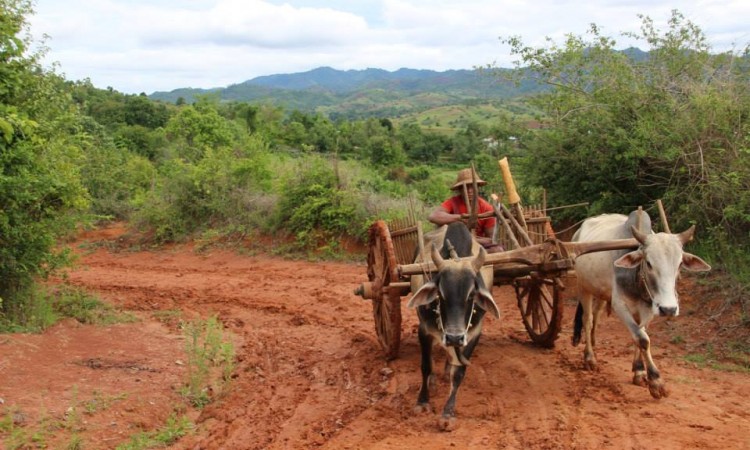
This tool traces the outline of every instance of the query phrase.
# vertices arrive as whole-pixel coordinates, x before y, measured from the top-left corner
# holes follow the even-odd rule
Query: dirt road
[[[111,251],[106,247],[76,246],[82,257],[66,282],[97,292],[106,301],[133,312],[141,319],[135,323],[95,327],[67,321],[40,335],[0,335],[0,396],[5,413],[18,416],[17,429],[38,429],[45,422],[58,424],[45,437],[48,448],[59,448],[79,438],[85,449],[114,448],[140,431],[162,426],[180,402],[178,390],[185,377],[184,341],[176,320],[217,314],[234,339],[238,359],[230,389],[201,412],[188,412],[198,429],[172,447],[179,449],[463,449],[467,448],[550,449],[729,449],[750,448],[750,375],[702,368],[684,360],[685,352],[708,330],[697,311],[701,301],[690,298],[689,279],[681,284],[683,317],[653,325],[654,355],[672,396],[654,401],[646,389],[630,384],[631,345],[623,326],[610,316],[601,326],[597,341],[600,370],[591,373],[582,369],[582,348],[570,346],[574,302],[567,301],[562,333],[555,349],[540,349],[529,344],[510,288],[494,287],[493,293],[502,313],[500,320],[487,319],[481,341],[457,398],[458,429],[449,433],[438,431],[436,414],[412,414],[420,382],[415,314],[403,306],[404,321],[401,357],[388,363],[383,359],[375,337],[370,303],[354,296],[352,290],[367,277],[365,264],[293,261],[265,255],[241,255],[228,251],[213,250],[198,254],[190,246],[152,251]],[[448,383],[440,377],[432,402],[439,412],[449,391]],[[88,242],[117,238],[114,230],[84,236]],[[10,432],[0,434],[8,448]]]

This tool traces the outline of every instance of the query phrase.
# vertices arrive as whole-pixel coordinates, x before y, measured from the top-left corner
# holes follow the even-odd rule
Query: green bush
[[[81,143],[87,138],[81,131],[79,116],[70,112],[75,110],[60,78],[42,69],[38,63],[39,55],[26,53],[31,44],[26,37],[27,24],[24,15],[31,13],[30,1],[2,1],[3,9],[0,31],[0,51],[3,61],[0,65],[0,299],[0,314],[11,312],[23,315],[21,298],[36,278],[45,276],[66,263],[67,253],[56,250],[56,239],[74,229],[88,205],[86,192],[81,182],[79,167],[81,156]]]
[[[221,229],[231,233],[244,235],[266,226],[267,216],[274,196],[270,193],[271,182],[266,143],[259,137],[250,137],[233,147],[205,148],[201,159],[195,163],[177,158],[164,161],[158,168],[158,178],[152,189],[139,199],[140,209],[134,216],[136,227],[150,231],[157,242],[181,240],[209,229]]]
[[[81,166],[81,177],[91,199],[91,212],[96,215],[110,217],[122,220],[128,219],[134,208],[138,206],[138,199],[143,197],[144,193],[149,190],[157,175],[153,164],[146,158],[116,146],[104,128],[91,119],[87,117],[84,121],[84,129],[89,138],[83,144],[83,158]]]
[[[79,289],[67,286],[63,286],[52,289],[37,285],[32,285],[21,291],[17,292],[12,303],[1,309],[0,318],[0,332],[41,332],[53,325],[63,318],[72,318],[82,323],[103,325],[115,323],[129,322],[134,320],[132,316],[120,312],[93,296]]]
[[[626,212],[640,205],[651,206],[656,199],[663,199],[674,228],[680,229],[695,221],[703,231],[719,224],[726,235],[745,241],[750,234],[750,155],[747,135],[750,112],[750,75],[747,58],[732,53],[712,54],[702,30],[674,10],[667,30],[657,30],[649,17],[642,17],[640,33],[625,33],[628,37],[646,41],[651,49],[648,54],[637,57],[615,50],[616,40],[602,35],[599,28],[592,24],[588,38],[570,35],[563,45],[540,49],[525,46],[517,37],[506,40],[524,65],[521,74],[536,73],[541,81],[549,83],[552,89],[534,99],[534,103],[548,113],[545,126],[526,142],[524,166],[529,182],[548,189],[551,202],[560,205],[588,201],[592,205],[587,214]],[[559,214],[578,214],[578,219],[586,212],[570,209]]]
[[[355,236],[360,232],[361,224],[365,221],[355,192],[343,189],[339,178],[329,162],[322,158],[313,156],[300,159],[298,170],[288,176],[283,185],[276,214],[279,227],[287,230],[296,236],[298,247],[310,249],[323,245],[335,245],[344,235]]]

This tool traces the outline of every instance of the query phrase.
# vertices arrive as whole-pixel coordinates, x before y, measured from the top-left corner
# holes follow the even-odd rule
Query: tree
[[[747,149],[750,112],[750,88],[747,49],[743,58],[731,52],[712,54],[701,29],[673,10],[666,32],[658,31],[649,17],[641,16],[641,32],[626,35],[646,42],[651,50],[646,54],[634,50],[616,51],[616,40],[601,34],[596,24],[591,26],[588,39],[570,34],[562,47],[553,43],[549,48],[527,48],[518,37],[506,39],[518,60],[519,74],[533,74],[551,87],[550,91],[535,98],[535,103],[547,113],[544,126],[531,141],[526,141],[524,169],[531,182],[548,189],[551,203],[562,204],[590,201],[590,212],[625,212],[639,205],[649,206],[656,199],[664,198],[675,228],[694,221],[707,228],[721,227],[725,235],[747,239],[750,232],[750,155]]]
[[[453,139],[453,147],[454,157],[456,161],[465,163],[470,161],[485,149],[486,145],[483,139],[488,135],[485,129],[478,123],[474,122],[470,122],[465,129],[456,133]]]
[[[217,113],[217,106],[209,101],[199,102],[195,104],[181,107],[178,113],[168,121],[166,127],[167,137],[175,143],[177,147],[178,156],[190,162],[199,161],[205,154],[208,149],[228,146],[235,142],[238,137],[235,126]]]
[[[3,12],[0,18],[0,318],[23,319],[23,294],[37,277],[46,275],[66,262],[66,255],[55,250],[56,238],[72,229],[87,205],[86,193],[80,180],[78,165],[81,155],[79,142],[86,137],[78,133],[81,118],[75,114],[63,80],[54,74],[43,70],[38,63],[40,54],[27,54],[30,42],[28,37],[22,37],[28,27],[25,17],[32,12],[29,0],[0,0]]]

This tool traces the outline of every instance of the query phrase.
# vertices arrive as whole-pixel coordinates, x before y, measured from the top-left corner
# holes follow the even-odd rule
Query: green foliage
[[[95,297],[81,290],[66,286],[59,287],[51,291],[39,286],[31,286],[22,292],[18,292],[13,303],[7,307],[4,313],[0,315],[0,332],[40,332],[50,327],[63,318],[73,318],[82,323],[98,325],[106,325],[116,323],[131,322],[135,320],[133,316],[119,311]]]
[[[199,161],[191,162],[180,159],[165,160],[158,168],[158,176],[152,190],[143,193],[140,208],[134,216],[135,222],[140,228],[152,230],[157,242],[180,240],[210,228],[223,228],[233,233],[248,234],[264,223],[272,197],[265,195],[270,187],[271,174],[269,169],[267,145],[260,136],[246,138],[235,147],[205,147]]]
[[[165,126],[170,116],[170,112],[165,105],[151,101],[144,95],[128,95],[120,93],[111,89],[105,90],[96,89],[89,80],[70,83],[70,92],[75,102],[79,104],[84,114],[93,118],[100,124],[111,130],[115,130],[120,126],[130,126],[153,130]]]
[[[158,430],[140,432],[131,437],[127,443],[120,444],[115,448],[118,450],[141,450],[164,447],[172,444],[195,429],[195,425],[185,416],[178,417],[173,413],[167,420],[166,424]]]
[[[402,165],[405,161],[405,154],[397,141],[390,136],[382,135],[369,136],[365,150],[372,164],[384,167]]]
[[[690,353],[684,356],[685,361],[692,363],[699,367],[709,367],[715,370],[744,373],[750,373],[750,349],[747,342],[740,342],[731,340],[726,343],[726,348],[717,349],[710,343],[703,346],[702,352],[696,353]]]
[[[216,149],[230,146],[236,138],[235,129],[227,120],[221,117],[215,107],[209,103],[201,103],[182,107],[176,115],[169,120],[166,127],[167,136],[175,146],[176,156],[188,162],[196,162],[201,160],[209,149]]]
[[[128,150],[117,147],[108,133],[101,125],[89,118],[83,118],[81,134],[86,137],[81,142],[84,156],[81,165],[81,177],[91,199],[90,211],[95,215],[123,219],[129,218],[134,209],[138,207],[138,202],[150,189],[156,178],[157,174],[153,164],[146,158]]]
[[[116,128],[113,132],[113,138],[118,149],[128,150],[128,151],[147,158],[150,160],[156,160],[161,149],[167,146],[167,142],[165,132],[163,128],[152,130],[140,125],[124,125]]]
[[[56,323],[59,317],[55,312],[51,301],[40,289],[32,285],[28,285],[22,289],[16,290],[13,294],[12,301],[2,302],[2,314],[0,314],[0,332],[4,333],[9,332],[39,332],[44,330]]]
[[[352,225],[362,223],[362,210],[359,206],[355,194],[342,188],[341,181],[332,167],[325,159],[318,157],[308,157],[300,159],[298,169],[287,177],[284,182],[276,214],[279,226],[283,227],[295,235],[299,248],[315,248],[320,245],[336,244],[343,235],[352,235]]]
[[[26,291],[35,278],[44,276],[66,263],[67,253],[54,250],[56,239],[71,230],[87,205],[86,193],[80,179],[79,164],[81,156],[79,142],[81,137],[74,132],[77,122],[76,116],[69,114],[70,102],[58,77],[41,69],[37,62],[39,55],[27,55],[28,41],[20,36],[27,27],[25,15],[30,13],[30,2],[3,0],[3,14],[0,23],[0,142],[0,296],[3,300],[0,313],[21,314],[16,296]]]
[[[589,39],[570,35],[563,46],[540,49],[525,47],[517,37],[508,40],[523,62],[553,88],[549,93],[539,96],[535,102],[549,114],[546,126],[532,141],[527,141],[527,156],[524,166],[530,182],[549,188],[551,203],[564,204],[588,201],[592,204],[589,213],[624,212],[638,205],[651,205],[655,199],[663,198],[670,211],[673,228],[681,228],[694,220],[704,229],[718,223],[724,225],[724,232],[744,239],[750,230],[747,214],[750,168],[747,146],[747,119],[750,115],[750,93],[747,60],[731,54],[712,55],[701,30],[674,10],[667,31],[662,33],[655,29],[650,19],[644,16],[640,34],[628,33],[630,37],[645,40],[653,48],[645,58],[635,58],[614,50],[615,40],[601,35],[597,27],[592,25]]]
[[[589,39],[570,35],[563,45],[540,49],[524,46],[519,37],[506,40],[525,66],[523,74],[534,73],[551,86],[550,91],[535,98],[535,103],[547,113],[544,128],[524,142],[524,157],[520,160],[527,182],[548,189],[550,203],[560,205],[588,201],[591,205],[588,214],[607,212],[627,212],[640,205],[649,208],[658,199],[663,199],[672,230],[680,231],[696,223],[701,248],[717,269],[730,271],[741,289],[747,287],[750,271],[750,193],[750,73],[749,46],[742,55],[731,52],[712,54],[703,31],[677,11],[673,11],[665,31],[657,30],[650,18],[641,16],[641,31],[625,35],[645,42],[651,47],[648,54],[615,51],[616,40],[602,35],[596,25],[591,26]],[[562,210],[557,216],[578,219],[587,212],[578,209]],[[747,308],[747,297],[740,295],[734,299]]]
[[[107,325],[117,323],[132,322],[138,320],[132,315],[119,311],[110,305],[101,301],[100,299],[80,289],[68,286],[61,286],[49,293],[47,298],[51,303],[56,314],[61,317],[73,318],[82,324]]]
[[[212,391],[218,395],[229,382],[234,366],[235,351],[232,343],[226,340],[223,333],[223,325],[213,316],[204,321],[201,320],[183,323],[182,327],[186,340],[187,367],[188,379],[182,393],[194,407],[202,408],[212,400],[210,392]],[[213,368],[219,368],[218,381],[213,376]]]

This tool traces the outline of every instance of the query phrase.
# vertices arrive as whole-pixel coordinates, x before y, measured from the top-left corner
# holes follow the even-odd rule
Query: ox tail
[[[574,321],[574,332],[572,338],[572,345],[576,346],[580,343],[583,325],[583,308],[581,303],[579,302],[577,306],[576,313]]]

